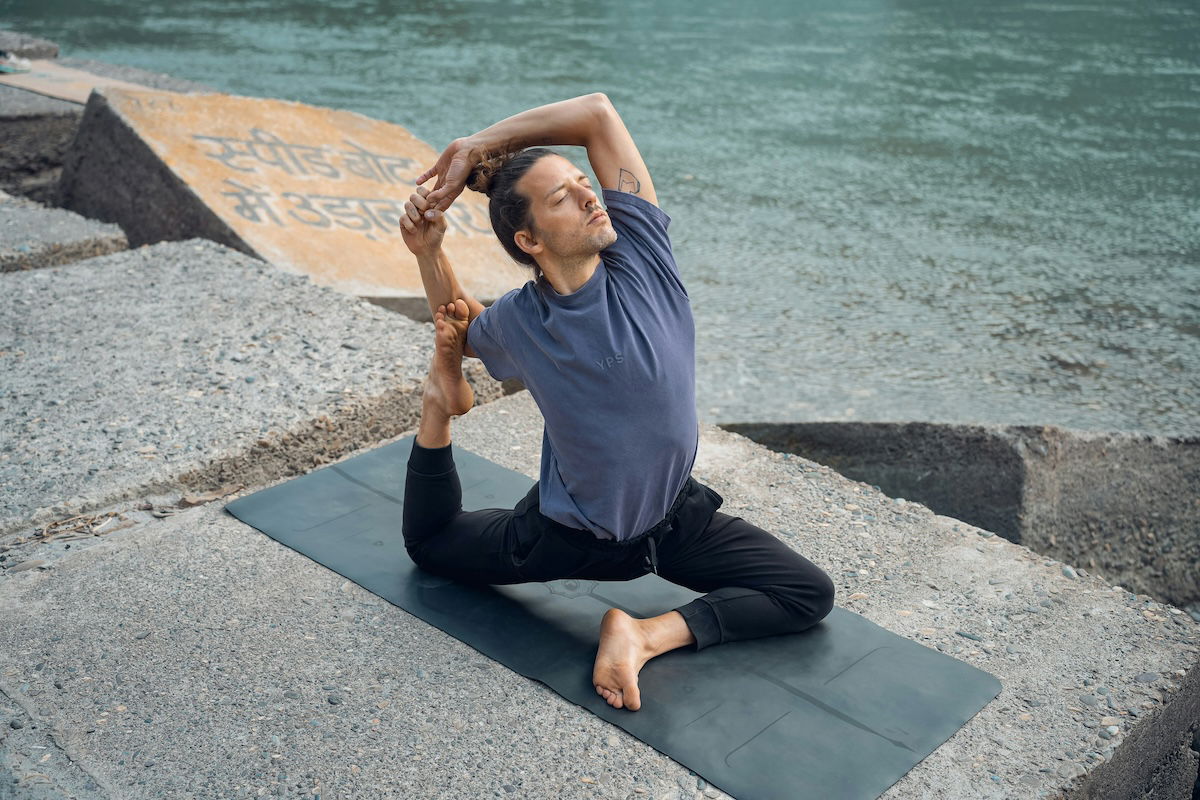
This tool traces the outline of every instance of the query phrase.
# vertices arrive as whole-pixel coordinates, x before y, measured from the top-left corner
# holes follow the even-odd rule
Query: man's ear
[[[532,236],[528,230],[523,229],[518,231],[514,235],[515,244],[523,251],[534,256],[541,253],[544,248],[542,244]]]

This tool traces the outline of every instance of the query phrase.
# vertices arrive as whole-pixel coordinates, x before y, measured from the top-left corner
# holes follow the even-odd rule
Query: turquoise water
[[[344,108],[402,124],[436,147],[525,108],[597,89],[608,93],[638,141],[667,213],[698,328],[698,405],[703,421],[847,419],[1051,423],[1086,429],[1196,432],[1200,391],[1200,10],[1194,1],[983,3],[975,0],[703,3],[659,2],[167,2],[151,7],[128,0],[0,2],[0,25],[57,40],[66,55],[122,63],[207,83],[221,90]]]

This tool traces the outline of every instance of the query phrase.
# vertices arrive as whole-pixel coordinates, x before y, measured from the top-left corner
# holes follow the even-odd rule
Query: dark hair
[[[467,180],[467,186],[476,191],[484,193],[489,197],[489,215],[493,230],[509,255],[517,262],[534,268],[535,274],[540,275],[541,271],[532,255],[522,250],[515,242],[515,232],[524,229],[533,230],[533,222],[529,199],[517,191],[516,184],[533,165],[543,157],[558,154],[553,150],[541,146],[515,152],[485,156],[482,162],[473,169]]]

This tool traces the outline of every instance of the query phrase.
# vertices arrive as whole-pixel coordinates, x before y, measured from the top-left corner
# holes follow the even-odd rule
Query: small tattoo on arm
[[[621,167],[619,173],[618,190],[633,194],[639,193],[640,189],[640,181],[629,171]]]

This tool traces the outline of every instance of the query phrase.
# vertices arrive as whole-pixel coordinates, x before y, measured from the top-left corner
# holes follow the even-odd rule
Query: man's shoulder
[[[485,307],[479,316],[490,315],[489,321],[497,319],[507,319],[512,314],[520,314],[530,309],[535,302],[536,288],[535,282],[531,279],[520,286],[510,290]]]
[[[602,190],[606,207],[640,217],[656,218],[665,227],[671,220],[670,216],[658,206],[638,195],[615,189],[606,189]]]

